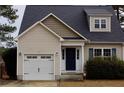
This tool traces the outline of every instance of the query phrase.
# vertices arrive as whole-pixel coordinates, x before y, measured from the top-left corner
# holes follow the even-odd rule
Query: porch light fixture
[[[56,56],[60,53],[56,52],[56,54],[55,52]]]
[[[20,51],[19,54],[20,57],[22,55]]]

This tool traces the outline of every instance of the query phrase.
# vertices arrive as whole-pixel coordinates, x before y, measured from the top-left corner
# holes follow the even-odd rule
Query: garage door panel
[[[47,75],[49,74],[45,75],[41,75],[33,74],[32,75],[27,75],[24,76],[24,80],[54,80],[54,75]],[[32,76],[33,75],[33,79]]]
[[[54,72],[53,74],[54,70],[53,55],[48,55],[50,54],[46,55],[35,55],[29,54],[31,55],[25,55],[24,60],[24,80],[54,80]]]
[[[33,62],[34,61],[26,61],[24,66],[25,70],[24,68],[26,74],[27,73],[37,73],[38,72],[37,69],[38,64]]]
[[[49,72],[53,72],[53,62],[39,62],[39,67],[41,71],[42,69],[41,73],[46,72],[44,73]],[[47,67],[48,69],[46,69]],[[49,67],[50,68],[48,68],[48,67]],[[43,72],[43,70],[44,70],[44,71]]]

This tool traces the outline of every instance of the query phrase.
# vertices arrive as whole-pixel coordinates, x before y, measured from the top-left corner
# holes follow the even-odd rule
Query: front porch
[[[61,47],[61,71],[60,69],[61,74],[60,78],[63,79],[75,79],[79,80],[77,79],[81,80],[83,79],[84,65],[84,42],[80,41],[65,41],[67,42],[62,42]]]

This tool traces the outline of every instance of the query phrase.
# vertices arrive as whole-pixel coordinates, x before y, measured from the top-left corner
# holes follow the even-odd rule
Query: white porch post
[[[122,46],[122,59],[124,62],[124,43]]]
[[[60,69],[59,73],[60,71],[58,79],[59,81],[61,77],[61,72],[62,68],[61,70],[62,62],[61,64],[62,58],[61,60],[62,54],[61,49],[62,51],[62,49],[61,42],[59,47],[60,47],[59,53],[60,52],[59,54],[60,58],[60,65],[59,63],[60,68],[59,71]]]
[[[81,53],[82,51],[82,74],[84,71],[84,42],[81,46],[81,51],[82,49]]]

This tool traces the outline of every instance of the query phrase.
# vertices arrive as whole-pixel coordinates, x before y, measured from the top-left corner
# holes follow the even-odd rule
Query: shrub
[[[17,58],[17,49],[15,48],[9,48],[11,49],[7,49],[4,53],[3,51],[2,57],[5,63],[5,64],[7,71],[8,76],[9,74],[10,79],[17,79],[16,74],[16,68],[17,60],[16,62]]]
[[[7,50],[7,48],[6,48],[0,48],[0,55],[3,55],[1,54]]]
[[[92,60],[87,61],[86,66],[85,64],[86,74],[87,72],[86,78],[89,79],[124,79],[124,61],[118,59],[114,57],[115,58],[110,59],[112,58],[104,59],[106,58],[95,58]]]

